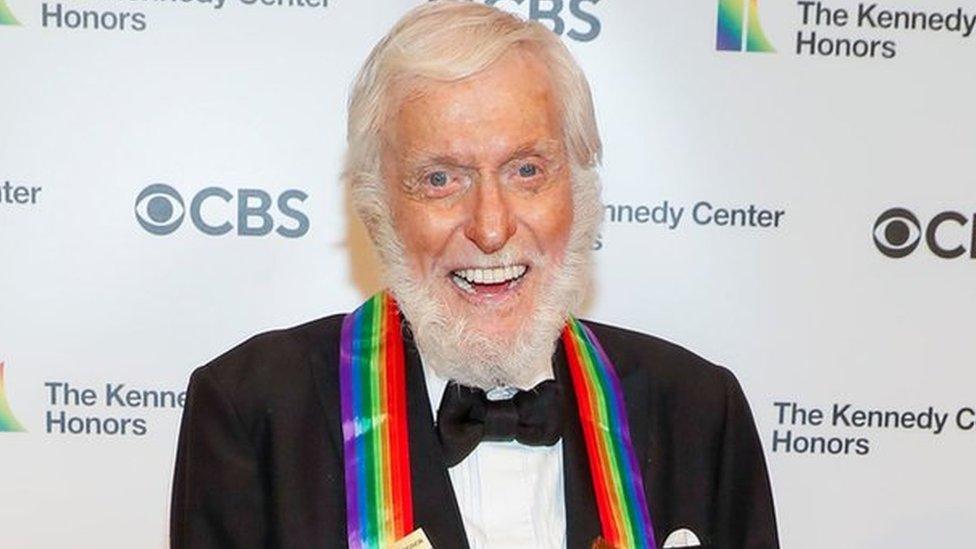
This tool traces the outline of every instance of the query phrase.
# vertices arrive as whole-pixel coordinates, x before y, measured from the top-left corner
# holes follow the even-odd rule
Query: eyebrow
[[[559,149],[560,145],[558,140],[548,139],[526,143],[516,148],[506,161],[506,163],[516,159],[524,158],[528,156],[540,156],[550,160],[555,156],[555,152]]]
[[[468,169],[475,169],[470,160],[448,153],[437,152],[420,149],[413,149],[406,152],[403,158],[408,165],[417,166],[444,165]],[[515,160],[531,156],[541,156],[551,161],[560,147],[559,141],[552,139],[545,139],[522,143],[513,150],[504,161],[503,165]]]
[[[408,165],[415,167],[425,167],[435,165],[447,165],[455,167],[466,168],[472,167],[457,157],[450,154],[438,153],[422,150],[410,151],[404,155],[404,159]]]

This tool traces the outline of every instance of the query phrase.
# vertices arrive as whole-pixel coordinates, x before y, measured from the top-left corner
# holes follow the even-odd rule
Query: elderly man
[[[172,501],[172,546],[177,548],[332,547],[669,547],[766,548],[778,545],[767,471],[749,407],[732,373],[657,338],[574,318],[588,284],[592,245],[601,215],[596,167],[602,153],[588,83],[564,45],[545,27],[476,3],[433,2],[414,9],[375,47],[358,77],[350,102],[345,179],[356,207],[379,251],[387,287],[354,312],[255,337],[194,372],[181,430]]]

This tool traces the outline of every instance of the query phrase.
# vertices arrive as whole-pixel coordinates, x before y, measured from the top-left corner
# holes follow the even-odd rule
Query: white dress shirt
[[[551,446],[526,446],[516,442],[483,442],[460,463],[448,470],[471,549],[503,549],[516,548],[563,549],[566,545],[566,521],[563,477],[562,440]],[[425,376],[428,394],[435,420],[447,382],[425,367]]]

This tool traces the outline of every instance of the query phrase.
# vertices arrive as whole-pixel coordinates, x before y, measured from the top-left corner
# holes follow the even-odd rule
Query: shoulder
[[[308,322],[292,327],[265,332],[253,336],[213,359],[193,372],[190,385],[205,383],[213,386],[228,399],[242,406],[272,399],[287,399],[309,386],[312,368],[328,364],[338,352],[338,341],[340,336],[343,314],[337,314]]]
[[[639,384],[645,386],[655,399],[680,408],[717,408],[716,413],[725,405],[728,398],[740,394],[741,389],[735,375],[728,369],[704,358],[680,345],[655,336],[615,326],[584,320],[584,324],[590,328],[612,361],[623,384]]]
[[[654,336],[612,326],[585,321],[601,344],[616,369],[624,395],[632,433],[639,445],[641,440],[646,442],[649,454],[658,460],[671,460],[675,469],[700,475],[712,474],[730,451],[749,455],[747,463],[762,465],[762,453],[753,417],[745,395],[735,375],[728,369],[714,363],[679,345]]]

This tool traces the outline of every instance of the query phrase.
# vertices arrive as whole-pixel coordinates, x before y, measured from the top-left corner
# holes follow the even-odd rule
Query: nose
[[[493,179],[484,179],[476,185],[475,201],[472,214],[465,228],[464,235],[477,245],[484,253],[489,254],[497,251],[504,247],[516,230],[516,223],[510,206],[498,181]]]

